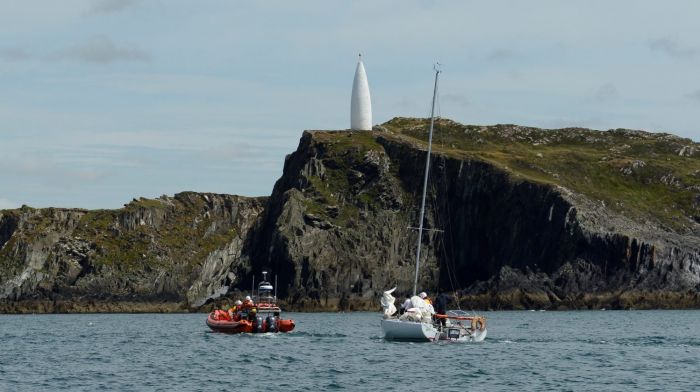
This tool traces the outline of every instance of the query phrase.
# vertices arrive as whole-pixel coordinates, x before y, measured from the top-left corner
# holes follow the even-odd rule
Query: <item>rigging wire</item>
[[[440,240],[443,255],[445,259],[444,264],[447,270],[447,274],[449,283],[453,292],[456,292],[457,286],[459,280],[457,276],[457,267],[455,259],[454,244],[454,234],[452,228],[451,214],[449,202],[443,203],[446,210],[446,218],[445,222],[439,222],[440,216],[438,213],[438,205],[435,195],[433,198],[434,214],[436,221],[436,225],[442,228],[444,233]],[[444,187],[444,194],[446,199],[449,194],[449,180],[447,174],[446,160],[443,156],[442,175],[442,180]],[[447,145],[445,132],[436,132],[436,135],[439,140],[438,142],[444,149]],[[441,103],[439,92],[436,96],[436,105],[437,117],[441,119]],[[438,194],[433,182],[433,195]],[[457,300],[457,307],[461,311],[461,303]],[[449,239],[450,248],[448,252],[446,243]],[[435,126],[439,127],[440,122],[438,121]]]
[[[439,262],[438,267],[444,265],[449,284],[452,292],[456,292],[457,286],[457,282],[456,265],[454,259],[454,238],[451,227],[449,203],[445,201],[445,207],[447,210],[446,220],[442,222],[437,196],[439,191],[437,183],[439,177],[433,176],[430,185],[431,191],[430,193],[433,210],[433,214],[435,221],[435,226],[439,227],[448,232],[452,252],[448,252],[444,235],[439,237],[438,254],[441,248],[444,260],[443,262]],[[449,194],[448,181],[446,166],[446,160],[444,156],[441,156],[442,161],[442,165],[433,165],[435,171],[442,166],[442,182],[444,186],[444,193],[445,197]],[[439,131],[439,122],[436,122],[437,128],[434,132],[440,140],[439,144],[445,145],[444,133]],[[461,311],[461,304],[457,300],[457,307]],[[441,282],[438,281],[438,287]],[[436,154],[436,158],[440,157]]]
[[[417,248],[416,254],[415,275],[413,287],[413,295],[416,295],[419,271],[421,250],[421,246],[423,230],[426,195],[428,185],[431,156],[431,145],[433,134],[435,101],[436,101],[438,82],[438,78],[440,71],[438,67],[434,67],[435,71],[434,88],[431,106],[430,127],[428,138],[428,146],[425,167],[425,171],[421,201],[421,205],[419,222]]]
[[[449,180],[447,174],[447,163],[445,158],[443,155],[442,176],[442,181],[444,188],[445,201],[444,206],[446,210],[446,220],[441,225],[447,236],[443,235],[441,243],[442,247],[442,252],[444,256],[448,279],[453,293],[456,292],[458,283],[457,268],[455,260],[454,243],[454,235],[453,235],[450,206],[447,200],[449,193]],[[445,134],[445,132],[439,132],[440,143],[444,148],[447,144]],[[459,301],[457,301],[457,306],[460,311],[461,309],[461,305]],[[448,251],[446,243],[449,239],[450,248]],[[435,210],[437,211],[437,205]]]
[[[431,192],[430,193],[431,204],[433,205],[433,215],[435,219],[435,226],[444,228],[443,232],[448,231],[449,238],[452,252],[448,252],[444,236],[438,239],[444,258],[444,263],[446,270],[449,283],[453,292],[456,292],[457,279],[456,272],[457,268],[454,259],[454,238],[451,227],[449,203],[445,203],[446,212],[448,217],[445,222],[441,221],[438,211],[437,195],[438,191],[436,184],[436,176],[432,176],[430,183]],[[435,106],[436,118],[435,127],[439,129],[441,114],[440,96],[437,85],[435,94],[436,100]],[[442,160],[442,180],[445,190],[445,197],[449,194],[448,182],[446,166],[446,161],[443,155]],[[435,128],[434,132],[440,140],[439,144],[446,147],[445,135]],[[456,301],[458,309],[461,310],[461,305],[460,301]],[[443,264],[439,262],[438,269]],[[433,165],[434,169],[439,166]],[[438,287],[441,282],[438,281]]]
[[[443,241],[443,251],[447,258],[446,263],[453,268],[448,268],[448,272],[450,275],[450,281],[452,286],[452,290],[456,293],[458,280],[457,273],[457,266],[455,260],[454,243],[455,245],[454,234],[452,228],[452,222],[450,218],[452,215],[450,208],[449,202],[446,202],[445,205],[447,221],[446,219],[445,231],[449,237],[450,249],[449,256],[445,243],[447,241]],[[447,170],[443,170],[443,177],[444,191],[446,196],[449,195],[448,179],[447,174]],[[461,310],[461,305],[459,301],[457,301],[458,310]]]
[[[444,222],[440,220],[441,214],[439,214],[439,206],[437,202],[437,198],[433,197],[432,202],[436,226],[443,228],[443,233],[447,232],[450,241],[451,249],[450,247],[451,252],[447,250],[446,239],[443,234],[439,241],[442,252],[444,256],[444,265],[446,269],[446,273],[452,292],[456,292],[457,288],[457,277],[453,244],[454,244],[451,221],[449,220],[450,214],[449,203],[445,203],[445,207],[447,211],[446,215],[447,219]],[[447,176],[446,175],[445,165],[443,163],[443,183],[445,187],[445,195],[448,194]],[[432,183],[432,194],[437,195],[438,190],[436,185]],[[457,302],[458,309],[461,310],[461,304]]]

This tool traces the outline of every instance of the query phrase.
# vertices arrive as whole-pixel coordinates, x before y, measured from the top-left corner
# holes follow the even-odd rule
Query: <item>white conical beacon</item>
[[[351,129],[356,130],[372,130],[372,117],[370,93],[366,74],[362,60],[362,56],[360,54],[354,77],[351,101]]]

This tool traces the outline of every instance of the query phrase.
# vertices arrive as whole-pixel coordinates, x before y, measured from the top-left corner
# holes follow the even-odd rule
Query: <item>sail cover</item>
[[[394,304],[396,298],[391,295],[397,289],[395,287],[391,289],[384,292],[382,297],[380,301],[384,312],[384,318],[388,318],[392,316],[396,312],[396,308]]]
[[[424,322],[428,323],[432,322],[432,316],[435,312],[433,307],[418,296],[412,296],[410,300],[412,307],[408,309],[404,315],[402,315],[401,319],[407,320]]]

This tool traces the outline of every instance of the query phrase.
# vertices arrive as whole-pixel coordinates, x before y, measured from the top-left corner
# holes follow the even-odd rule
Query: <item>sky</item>
[[[425,117],[429,116],[434,62],[442,63],[439,115],[467,124],[515,124],[548,128],[578,126],[602,130],[623,128],[672,133],[700,141],[700,2],[694,1],[410,1],[314,1],[46,0],[0,1],[0,208],[45,207],[118,208],[134,198],[193,191],[257,196],[268,195],[282,172],[285,155],[294,151],[304,129],[348,129],[352,82],[358,53],[362,53],[371,91],[374,125],[398,116]]]

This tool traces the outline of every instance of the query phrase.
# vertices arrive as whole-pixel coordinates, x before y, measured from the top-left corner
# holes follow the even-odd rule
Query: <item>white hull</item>
[[[438,338],[439,334],[438,330],[431,324],[411,321],[403,321],[396,319],[382,319],[381,324],[385,339],[389,340],[410,341],[432,341]]]
[[[472,341],[475,342],[480,342],[484,340],[486,338],[487,334],[487,330],[485,328],[482,332],[482,330],[478,330],[473,334]]]
[[[487,333],[487,329],[481,330],[476,329],[473,333],[471,330],[463,329],[459,329],[459,332],[455,331],[451,337],[447,327],[445,331],[439,335],[439,340],[443,340],[448,341],[464,343],[471,342],[482,342],[486,337]]]

